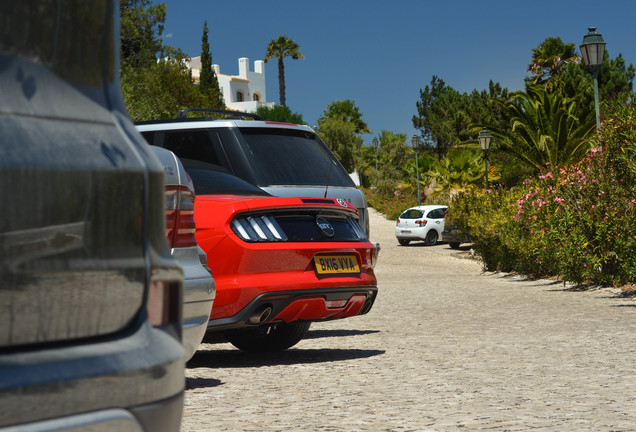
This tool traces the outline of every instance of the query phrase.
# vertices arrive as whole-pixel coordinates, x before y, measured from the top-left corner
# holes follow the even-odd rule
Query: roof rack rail
[[[186,119],[189,112],[203,113],[224,114],[228,116],[227,119],[243,119],[250,118],[256,120],[263,120],[263,118],[256,114],[236,111],[228,110],[197,108],[186,108],[178,112],[176,119]]]

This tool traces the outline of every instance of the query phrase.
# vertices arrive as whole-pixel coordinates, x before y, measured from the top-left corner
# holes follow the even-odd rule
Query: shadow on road
[[[211,388],[224,384],[220,380],[216,379],[208,378],[193,378],[190,377],[186,378],[185,389],[190,390],[200,388]]]
[[[332,337],[338,337],[355,336],[379,333],[379,330],[354,330],[337,329],[333,330],[309,330],[303,339],[314,339]],[[203,342],[207,344],[222,344],[228,342],[221,332],[211,333],[205,335]]]
[[[271,353],[250,353],[234,349],[218,349],[206,350],[203,346],[186,365],[188,369],[201,367],[212,368],[256,368],[269,366],[303,364],[331,362],[373,357],[386,353],[382,350],[340,349],[298,349],[294,348],[279,352]]]
[[[354,336],[371,334],[376,333],[380,333],[379,330],[340,330],[311,330],[307,333],[303,339],[314,339],[330,337],[335,337]]]
[[[468,243],[460,245],[458,248],[452,248],[448,243],[440,241],[435,244],[436,245],[431,246],[427,246],[424,241],[415,240],[407,245],[401,245],[397,243],[389,245],[387,247],[391,246],[411,248],[413,247],[422,248],[432,249],[437,248],[441,248],[458,251],[469,252],[472,248],[472,244],[468,244]]]

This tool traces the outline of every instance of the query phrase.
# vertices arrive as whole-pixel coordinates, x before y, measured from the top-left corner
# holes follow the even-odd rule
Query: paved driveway
[[[393,233],[394,223],[372,212],[371,223],[372,239],[383,244],[377,271],[380,291],[374,309],[366,316],[313,325],[308,338],[286,352],[263,356],[248,355],[224,343],[204,344],[186,368],[187,386],[182,431],[593,431],[636,431],[636,300],[616,297],[612,291],[575,292],[551,281],[528,281],[502,274],[483,273],[478,262],[457,258],[447,244],[398,246]]]

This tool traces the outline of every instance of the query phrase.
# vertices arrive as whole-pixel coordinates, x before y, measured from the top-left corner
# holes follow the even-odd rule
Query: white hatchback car
[[[410,208],[403,212],[397,221],[395,232],[396,237],[401,245],[406,246],[412,241],[424,241],[426,245],[431,246],[437,243],[444,229],[445,217],[448,207],[444,205],[425,205]]]

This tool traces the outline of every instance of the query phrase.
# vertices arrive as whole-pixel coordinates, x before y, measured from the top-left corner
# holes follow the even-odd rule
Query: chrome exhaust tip
[[[270,316],[272,312],[272,306],[262,306],[254,311],[249,318],[247,323],[255,325],[261,324],[267,320]]]

